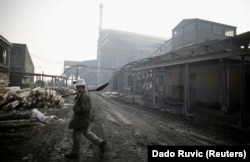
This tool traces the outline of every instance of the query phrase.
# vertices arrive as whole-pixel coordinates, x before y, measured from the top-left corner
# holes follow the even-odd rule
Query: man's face
[[[83,88],[82,86],[76,86],[77,93],[78,92],[82,92]]]

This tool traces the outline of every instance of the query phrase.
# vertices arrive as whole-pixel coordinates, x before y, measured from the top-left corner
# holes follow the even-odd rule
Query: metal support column
[[[189,101],[189,67],[187,62],[185,65],[185,75],[184,90],[184,109],[183,111],[184,115],[187,115],[188,111]]]
[[[152,92],[153,90],[152,95],[153,95],[152,98],[153,106],[155,106],[155,100],[156,92],[155,94],[156,88],[156,76],[155,72],[156,74],[156,69],[154,68],[152,72],[153,73],[152,76]]]
[[[244,53],[241,57],[240,73],[240,116],[239,125],[240,127],[244,127],[245,123],[244,117],[245,109],[244,111],[245,107],[245,56]]]
[[[118,88],[119,86],[118,91],[118,97],[121,97],[121,95],[123,87],[123,72],[122,71],[118,74],[120,75],[119,79],[120,78],[118,81],[118,86],[119,84]]]
[[[136,84],[135,86],[136,80],[136,73],[134,71],[132,75],[133,75],[133,87],[132,85],[133,91],[133,105],[135,102],[135,92]]]
[[[42,74],[42,78],[41,76],[42,79],[41,86],[43,89],[44,85],[44,78]],[[43,75],[43,72],[42,73]]]
[[[55,80],[54,76],[53,78],[52,76],[51,82],[52,86],[55,86],[54,82]]]
[[[222,80],[221,84],[222,84],[221,88],[222,92],[221,96],[222,102],[221,100],[222,104],[222,111],[224,112],[228,112],[229,110],[229,68],[227,64],[226,60],[221,59],[222,69]]]
[[[79,76],[78,71],[78,65],[75,67],[77,68],[76,71],[76,80],[78,80],[78,74]]]

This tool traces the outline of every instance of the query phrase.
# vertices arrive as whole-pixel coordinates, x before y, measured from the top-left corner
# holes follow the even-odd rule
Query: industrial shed
[[[224,112],[240,112],[242,120],[244,112],[249,112],[250,103],[248,99],[250,98],[250,70],[249,66],[250,60],[249,56],[250,56],[249,46],[250,40],[250,31],[239,35],[221,40],[213,40],[172,51],[163,55],[145,59],[130,63],[125,66],[113,76],[112,82],[114,90],[118,91],[124,98],[129,96],[132,102],[141,102],[142,100],[146,103],[151,103],[156,106],[159,105],[172,105],[181,106],[185,115],[197,108],[205,107],[206,108],[220,110]]]

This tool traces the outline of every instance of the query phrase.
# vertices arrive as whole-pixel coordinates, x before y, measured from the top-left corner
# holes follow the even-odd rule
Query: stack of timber
[[[0,93],[5,92],[5,87],[8,87],[9,83],[9,81],[8,77],[2,77],[1,75],[0,80]]]
[[[20,87],[4,87],[0,93],[0,110],[9,110],[21,108],[23,109],[28,108],[46,108],[44,109],[53,108],[63,108],[64,106],[64,100],[61,96],[57,91],[60,88],[43,88],[39,87],[31,89],[31,88],[20,89]]]
[[[32,89],[27,98],[26,96],[26,100],[25,105],[26,105],[38,108],[46,108],[44,109],[53,108],[63,108],[64,106],[64,100],[61,96],[55,89],[49,88],[42,88],[39,87]]]
[[[7,77],[0,77],[0,106],[4,101],[5,99],[6,101],[7,95],[6,94],[8,90],[5,88],[8,87],[9,83],[9,81]]]
[[[31,118],[31,114],[30,111],[23,112],[14,110],[10,112],[5,112],[1,111],[0,116],[0,143],[6,143],[22,141],[22,140],[30,138],[35,134],[33,133],[37,133],[40,131],[39,127],[35,118]]]
[[[68,87],[54,87],[50,89],[53,89],[63,96],[64,95],[75,93],[76,91]]]
[[[28,88],[22,89],[19,87],[8,87],[7,80],[1,80],[0,85],[1,85],[0,90],[0,144],[7,144],[15,142],[24,141],[22,140],[28,139],[34,136],[34,134],[38,133],[42,131],[41,127],[41,123],[44,124],[50,124],[52,120],[50,116],[46,116],[38,111],[34,112],[35,108],[40,108],[44,109],[51,108],[64,108],[64,101],[59,93],[66,94],[73,91],[66,88],[57,88],[53,87],[49,88],[43,88],[39,87],[35,88]]]

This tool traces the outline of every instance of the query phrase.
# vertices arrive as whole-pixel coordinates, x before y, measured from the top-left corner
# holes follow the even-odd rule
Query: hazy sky
[[[103,11],[103,16],[102,25],[103,29],[113,29],[150,35],[162,37],[167,39],[171,37],[171,30],[183,19],[198,18],[225,24],[237,27],[237,34],[250,31],[250,0],[101,0],[8,0],[0,0],[0,34],[12,43],[21,43],[26,44],[30,53],[35,66],[35,72],[38,73],[44,72],[45,74],[60,75],[63,71],[63,61],[66,60],[80,61],[96,59],[97,53],[97,44],[99,28],[99,4],[102,2],[104,6]]]

